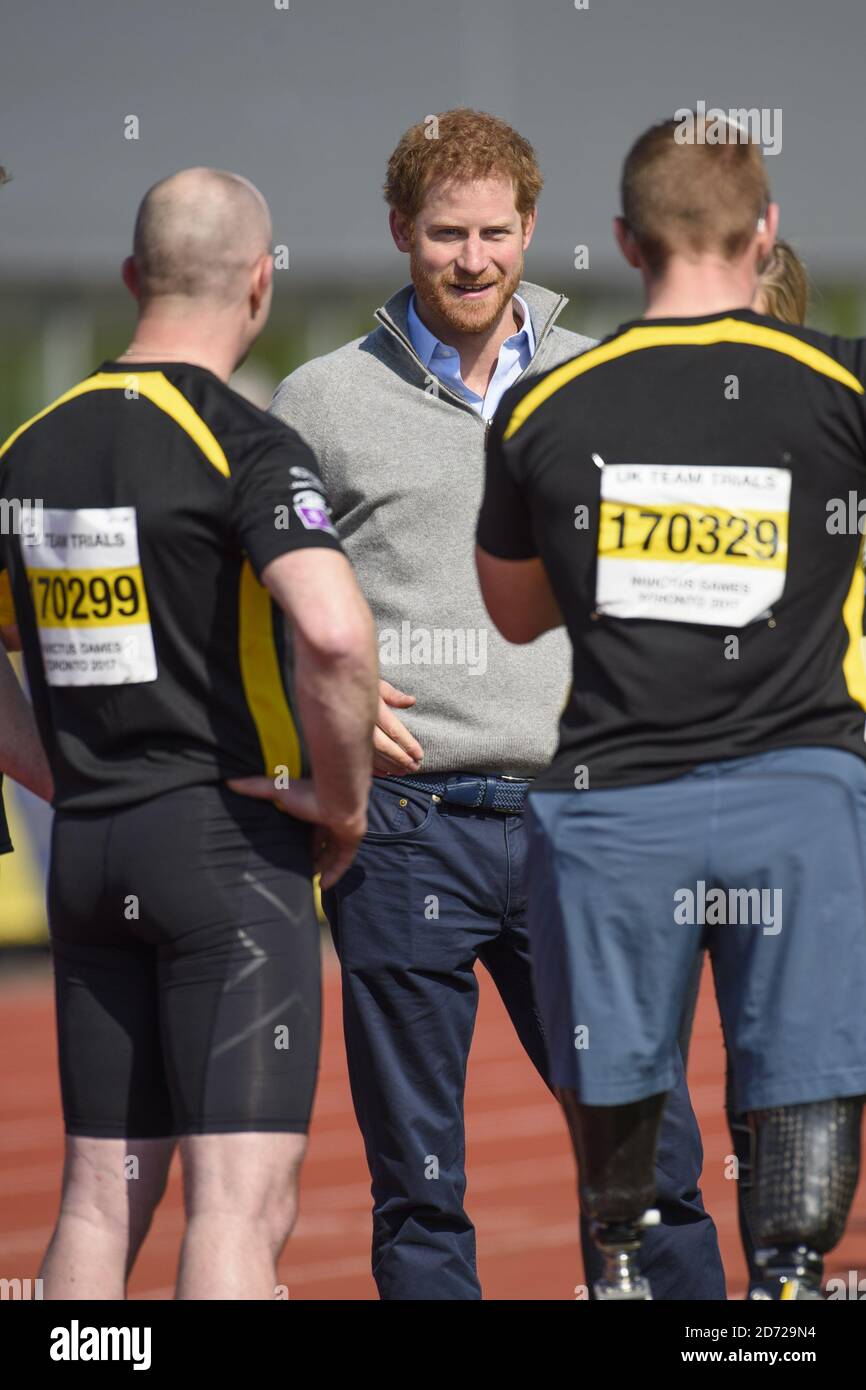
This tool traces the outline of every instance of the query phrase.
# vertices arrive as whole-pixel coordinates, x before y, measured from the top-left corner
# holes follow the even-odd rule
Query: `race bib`
[[[151,682],[158,676],[146,594],[139,558],[136,513],[133,507],[73,509],[45,508],[42,514],[40,539],[20,548],[26,566],[48,685],[55,686],[97,686]]]
[[[791,475],[787,469],[768,467],[730,469],[723,467],[663,467],[651,465],[605,464],[601,467],[601,497],[595,610],[610,616],[741,627],[766,614],[783,595],[787,564]]]

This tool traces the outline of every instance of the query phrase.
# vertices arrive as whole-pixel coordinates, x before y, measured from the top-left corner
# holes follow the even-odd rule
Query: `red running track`
[[[559,1112],[522,1053],[487,973],[480,967],[481,1004],[469,1072],[467,1103],[467,1205],[477,1227],[480,1277],[487,1299],[570,1300],[582,1280],[572,1159]],[[50,976],[46,967],[0,978],[0,1278],[33,1277],[53,1224],[58,1202],[62,1142]],[[304,1171],[300,1220],[280,1264],[280,1277],[294,1300],[365,1300],[377,1296],[369,1271],[369,1184],[346,1079],[340,1028],[340,982],[333,957],[326,956],[323,1058],[309,1152]],[[717,1222],[732,1298],[743,1297],[745,1273],[737,1238],[734,1184],[724,1176],[730,1146],[723,1114],[723,1062],[718,1021],[707,970],[697,1013],[688,1077],[705,1144],[704,1197]],[[170,1186],[139,1259],[129,1290],[133,1298],[170,1298],[182,1225],[179,1174],[175,1163]],[[866,1277],[866,1178],[859,1187],[846,1237],[828,1262],[828,1275]]]

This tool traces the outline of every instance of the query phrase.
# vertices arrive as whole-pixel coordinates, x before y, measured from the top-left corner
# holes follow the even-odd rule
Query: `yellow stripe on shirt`
[[[298,733],[285,693],[273,631],[273,606],[269,592],[259,582],[249,561],[245,560],[241,570],[239,604],[239,635],[241,676],[248,706],[255,724],[262,750],[265,775],[273,779],[282,767],[287,768],[290,780],[299,777],[301,772],[301,753]]]
[[[0,573],[0,627],[13,626],[17,623],[8,572],[5,570]]]
[[[123,390],[129,393],[130,402],[143,396],[172,418],[193,441],[215,469],[226,477],[231,475],[226,455],[212,432],[180,390],[171,383],[161,371],[131,371],[127,373],[96,373],[71,389],[19,427],[0,448],[0,459],[25,431],[56,409],[77,397],[99,390]]]
[[[850,588],[843,609],[843,619],[848,632],[849,642],[843,664],[843,672],[850,697],[866,710],[866,666],[864,662],[864,646],[866,642],[863,633],[864,601],[866,597],[866,578],[863,567],[863,552],[864,542],[861,542]]]
[[[706,346],[722,343],[737,343],[769,349],[786,355],[860,394],[864,394],[864,387],[856,377],[826,353],[786,332],[732,318],[727,318],[697,325],[637,325],[619,337],[591,349],[550,372],[517,403],[502,437],[507,440],[515,434],[534,411],[564,386],[592,369],[637,351],[664,346]]]

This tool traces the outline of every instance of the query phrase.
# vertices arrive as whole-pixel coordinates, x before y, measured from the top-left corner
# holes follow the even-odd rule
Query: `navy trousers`
[[[344,1031],[352,1094],[372,1179],[373,1213],[372,1270],[382,1300],[480,1300],[474,1227],[465,1209],[464,1084],[478,1000],[476,965],[479,959],[491,974],[526,1052],[546,1083],[547,1061],[543,1032],[533,995],[526,922],[526,839],[522,816],[449,807],[416,788],[377,777],[370,797],[369,831],[349,872],[323,898],[342,968]],[[698,1192],[703,1149],[682,1072],[666,1107],[657,1160],[658,1202],[663,1224],[647,1232],[641,1258],[657,1299],[724,1300],[725,1283],[714,1225]],[[597,1253],[584,1228],[582,1241],[589,1285],[598,1270]]]

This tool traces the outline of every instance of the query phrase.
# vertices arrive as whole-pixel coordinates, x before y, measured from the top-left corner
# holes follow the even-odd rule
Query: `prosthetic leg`
[[[659,1222],[659,1213],[651,1207],[655,1196],[655,1155],[657,1138],[666,1099],[666,1092],[630,1104],[615,1106],[592,1106],[579,1103],[573,1090],[560,1089],[557,1094],[566,1116],[578,1165],[580,1205],[591,1224],[592,1234],[603,1258],[603,1274],[594,1291],[598,1300],[646,1301],[652,1298],[648,1282],[640,1271],[637,1258],[645,1228]]]
[[[755,1258],[762,1273],[761,1282],[750,1292],[750,1299],[781,1300],[820,1300],[824,1256],[841,1240],[858,1180],[860,1157],[860,1122],[863,1096],[807,1103],[751,1112],[754,1160],[754,1183],[751,1214],[757,1248]]]

